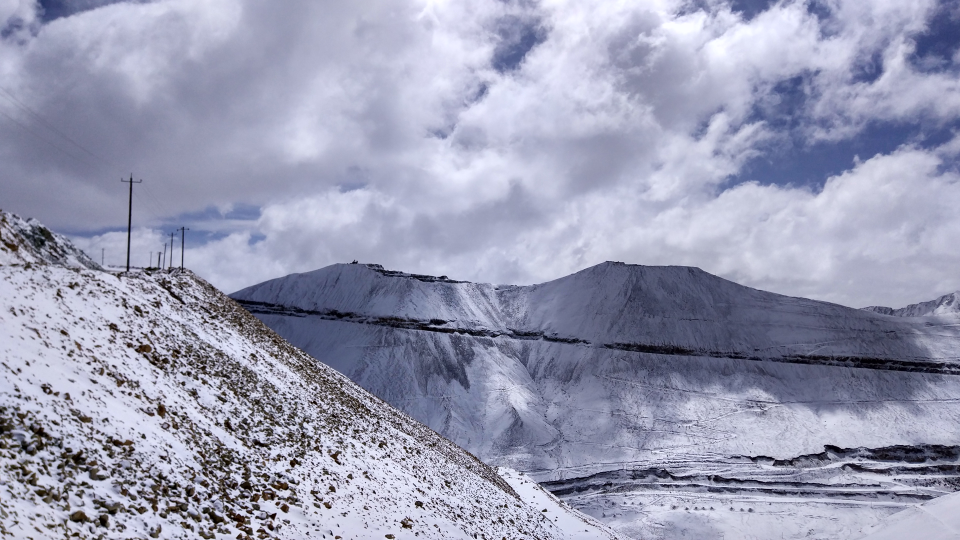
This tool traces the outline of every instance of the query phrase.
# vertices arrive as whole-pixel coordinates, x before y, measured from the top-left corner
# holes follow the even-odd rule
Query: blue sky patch
[[[234,220],[251,221],[259,219],[262,213],[262,208],[257,205],[239,203],[234,205],[230,211],[223,215],[223,219]]]
[[[926,31],[913,37],[916,47],[910,61],[914,68],[926,72],[934,72],[946,70],[956,70],[957,66],[953,66],[953,58],[960,47],[960,0],[949,0],[940,4],[929,19]]]
[[[744,20],[751,20],[777,3],[773,0],[732,0],[730,3],[732,11],[739,12]]]
[[[40,0],[39,4],[41,8],[41,17],[43,22],[49,22],[63,17],[67,17],[75,14],[97,8],[106,5],[117,3],[125,0]]]
[[[546,39],[546,30],[542,27],[540,19],[527,19],[512,15],[501,18],[498,22],[496,30],[499,39],[491,61],[492,65],[498,72],[503,73],[515,70],[519,67],[526,56],[531,50]]]
[[[905,144],[911,144],[921,148],[934,148],[950,140],[960,127],[960,119],[949,125],[932,126],[921,123],[905,123],[877,122],[869,124],[857,136],[847,140],[826,142],[807,145],[795,138],[790,139],[747,163],[740,172],[727,182],[728,187],[747,181],[756,181],[766,185],[789,185],[810,187],[816,189],[821,188],[829,177],[838,175],[853,168],[856,156],[865,161],[879,154],[888,154]],[[944,164],[951,168],[956,164]]]

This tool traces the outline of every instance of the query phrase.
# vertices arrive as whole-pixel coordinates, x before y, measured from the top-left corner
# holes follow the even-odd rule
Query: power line
[[[55,143],[49,140],[29,127],[1,110],[0,109],[0,114],[40,141],[47,144],[52,147],[77,160],[83,162],[88,165],[92,165],[97,166],[98,164],[92,163],[86,159],[76,155],[59,146]]]
[[[14,95],[4,88],[0,86],[0,91],[7,99],[15,104],[19,108],[38,121],[48,129],[58,135],[63,139],[90,156],[106,164],[105,159],[89,150],[59,130],[41,116],[15,97]]]
[[[175,213],[170,211],[170,209],[164,204],[158,198],[154,196],[152,189],[149,188],[144,185],[144,188],[149,198],[153,200],[158,210],[163,214],[173,217]]]
[[[90,150],[62,131],[18,98],[9,90],[0,85],[0,95],[22,112],[26,114],[28,119],[33,120],[34,125],[38,124],[75,148],[80,150],[82,154],[78,155],[58,144],[55,139],[51,140],[42,130],[38,130],[31,126],[31,122],[22,122],[0,109],[0,114],[33,137],[76,160],[95,167],[106,166],[113,167],[117,165]],[[130,185],[129,214],[132,214],[132,198],[136,197],[138,201],[149,214],[160,224],[165,220],[159,216],[164,215],[174,217],[178,214],[172,210],[155,195],[149,187],[143,186],[149,201],[144,201],[138,194],[134,194],[132,190],[132,183],[139,183],[143,181],[133,182],[131,175]],[[129,254],[132,219],[128,214],[128,249],[127,266],[129,271]],[[171,267],[172,263],[173,242],[171,238]],[[97,161],[91,161],[87,156]]]
[[[158,222],[162,222],[162,219],[155,210],[159,211],[159,210],[139,196],[137,193],[134,193],[134,197],[144,208],[152,218]]]

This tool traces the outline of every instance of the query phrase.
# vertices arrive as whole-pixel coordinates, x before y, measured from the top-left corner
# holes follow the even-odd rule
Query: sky
[[[960,290],[960,0],[781,0],[649,0],[645,1],[515,0],[266,1],[262,0],[0,0],[0,209],[37,219],[72,238],[95,259],[118,265],[125,261],[129,177],[134,180],[132,264],[144,267],[180,227],[186,227],[185,265],[227,292],[286,274],[357,260],[400,270],[481,282],[527,284],[551,280],[610,259],[642,265],[692,265],[747,286],[854,306],[901,306]]]

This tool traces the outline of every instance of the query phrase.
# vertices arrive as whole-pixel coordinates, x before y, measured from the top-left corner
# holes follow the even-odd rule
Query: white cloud
[[[870,123],[924,119],[944,126],[960,117],[960,89],[951,73],[918,72],[909,61],[914,36],[925,26],[936,2],[829,2],[832,16],[818,18],[804,1],[782,1],[747,21],[720,1],[696,11],[680,0],[628,3],[558,0],[536,2],[344,2],[267,4],[240,0],[166,1],[115,4],[56,20],[25,40],[0,40],[0,72],[9,88],[104,160],[93,165],[77,163],[0,118],[0,195],[12,209],[73,230],[116,227],[125,221],[126,197],[114,178],[131,170],[148,182],[152,195],[137,201],[155,227],[172,214],[242,203],[263,207],[260,220],[228,225],[227,236],[187,252],[189,263],[227,291],[281,274],[359,258],[410,271],[487,281],[527,283],[552,278],[607,259],[653,264],[692,264],[751,285],[853,304],[913,302],[959,287],[943,243],[954,231],[954,219],[942,208],[954,198],[956,151],[907,147],[870,158],[819,186],[728,185],[753,157],[766,157],[779,145],[853,139]],[[514,67],[497,71],[492,61],[507,26],[514,46],[523,34],[543,38]],[[0,98],[0,109],[31,125],[29,116]],[[794,105],[778,89],[789,82],[800,96]],[[863,74],[876,58],[883,72],[874,78]],[[192,229],[221,227],[199,220]],[[56,134],[42,133],[79,153]]]

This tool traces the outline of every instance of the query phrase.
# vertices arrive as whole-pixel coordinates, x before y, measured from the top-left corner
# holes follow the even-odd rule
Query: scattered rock
[[[90,521],[88,517],[81,509],[72,513],[69,517],[70,521],[75,522],[82,523]]]

